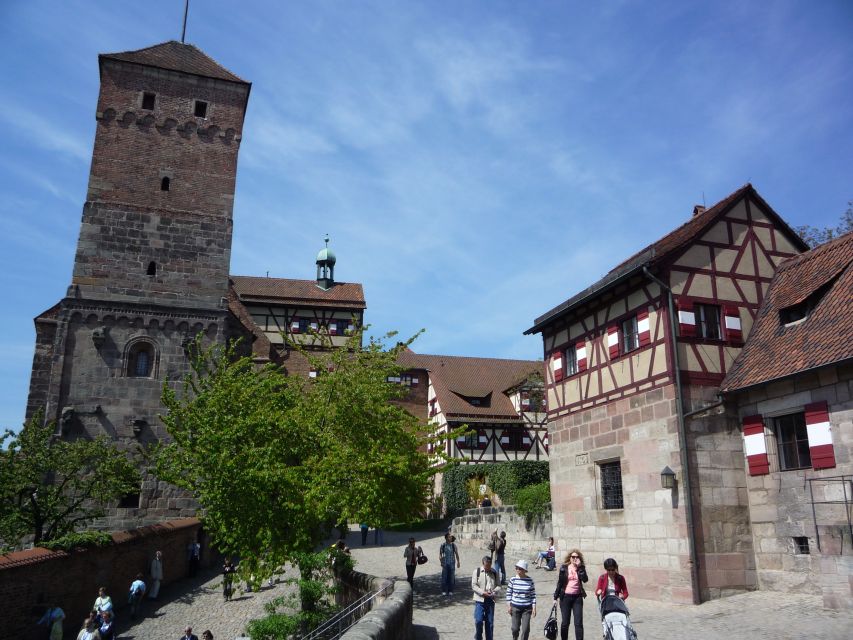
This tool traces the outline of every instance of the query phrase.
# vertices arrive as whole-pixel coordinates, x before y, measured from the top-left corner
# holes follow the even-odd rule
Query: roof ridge
[[[787,258],[778,265],[777,272],[790,269],[812,260],[820,257],[826,253],[831,251],[838,250],[841,246],[847,242],[853,242],[853,230],[815,247],[804,253],[792,256]]]
[[[410,354],[420,357],[442,358],[472,360],[480,360],[508,362],[539,364],[543,361],[537,360],[490,357],[476,356],[446,355],[440,354],[426,354],[413,352]]]

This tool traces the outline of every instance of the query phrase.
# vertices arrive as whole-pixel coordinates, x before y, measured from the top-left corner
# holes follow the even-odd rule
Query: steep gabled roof
[[[233,286],[233,283],[230,283],[227,296],[228,306],[228,310],[239,324],[253,337],[251,346],[253,355],[257,360],[267,361],[280,362],[280,358],[278,353],[265,333],[254,321],[249,312],[240,300]]]
[[[747,196],[755,199],[801,251],[808,248],[804,242],[773,210],[751,185],[748,183],[706,210],[693,216],[688,221],[655,242],[636,253],[618,265],[597,282],[536,319],[533,326],[524,334],[538,333],[547,324],[616,285],[641,273],[644,267],[651,269],[673,257],[699,237],[739,201]]]
[[[243,84],[250,84],[223,67],[195,46],[172,40],[138,50],[103,54],[99,54],[99,60],[110,59],[196,75]]]
[[[466,418],[482,421],[497,421],[520,420],[519,415],[505,392],[535,374],[542,375],[543,363],[536,361],[417,354],[407,349],[399,355],[398,363],[406,369],[420,369],[428,371],[439,405],[450,421]],[[472,405],[466,398],[478,398],[485,401],[481,406]]]
[[[308,306],[362,310],[366,308],[362,284],[337,282],[328,290],[321,289],[314,280],[302,280],[245,276],[231,276],[232,285],[242,302],[252,302],[284,304],[295,306]]]
[[[788,259],[778,267],[746,344],[721,385],[722,392],[732,392],[853,358],[853,231],[806,253]],[[808,315],[800,321],[783,324],[779,312],[801,304],[809,306]]]

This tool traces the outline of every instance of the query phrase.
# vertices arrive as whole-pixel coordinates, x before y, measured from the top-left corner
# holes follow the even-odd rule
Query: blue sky
[[[539,338],[521,336],[536,317],[589,284],[627,256],[686,220],[696,203],[712,204],[749,181],[790,224],[834,225],[853,197],[853,5],[849,1],[755,2],[546,2],[456,1],[300,2],[191,0],[187,39],[253,85],[240,155],[231,271],[237,275],[314,278],[314,258],[328,232],[338,258],[337,279],[364,283],[368,320],[376,331],[398,330],[405,336],[426,328],[414,348],[419,352],[534,359],[542,356]],[[69,284],[94,135],[99,53],[132,50],[179,37],[184,0],[149,0],[143,4],[66,0],[3,0],[0,4],[0,51],[4,80],[0,89],[0,185],[0,271],[5,292],[0,331],[0,426],[18,426],[23,418],[33,350],[33,317],[60,300]]]

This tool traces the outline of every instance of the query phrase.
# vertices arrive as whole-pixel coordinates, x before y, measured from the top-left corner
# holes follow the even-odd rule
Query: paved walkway
[[[640,640],[738,640],[742,639],[757,640],[838,640],[853,637],[853,612],[824,611],[819,597],[761,592],[752,593],[711,601],[698,606],[668,604],[630,598],[631,618]],[[457,589],[452,597],[441,596],[438,551],[443,536],[433,533],[414,533],[430,562],[419,567],[415,577],[414,621],[417,640],[470,640],[473,636],[473,607],[471,598],[470,577],[487,551],[460,545],[461,569],[457,570]],[[385,532],[384,547],[361,546],[354,533],[350,537],[357,570],[375,575],[405,579],[402,551],[410,534]],[[537,585],[540,610],[531,627],[531,638],[541,639],[543,626],[550,610],[557,573],[532,568],[531,574]],[[600,638],[600,621],[592,599],[587,598],[584,617],[586,637],[592,640]],[[494,640],[511,639],[510,622],[503,602],[497,602]],[[516,559],[507,558],[507,565],[514,565]],[[570,638],[574,638],[574,630],[570,629]]]
[[[853,612],[824,611],[818,597],[760,592],[753,592],[696,606],[668,604],[629,598],[633,623],[641,640],[801,640],[837,640],[853,637]],[[175,640],[189,623],[199,637],[204,629],[210,629],[217,640],[232,640],[242,634],[248,621],[264,615],[263,604],[286,593],[291,587],[282,583],[255,593],[241,594],[229,603],[222,603],[221,580],[218,572],[163,588],[159,603],[147,603],[143,618],[131,626],[119,626],[122,640]],[[451,597],[441,596],[438,550],[442,537],[439,533],[413,533],[429,559],[428,563],[419,567],[415,579],[414,619],[416,640],[470,640],[473,636],[473,610],[469,578],[486,551],[468,546],[459,546],[462,566],[457,572],[457,592]],[[384,546],[360,546],[360,533],[353,531],[348,538],[359,571],[378,576],[406,579],[402,553],[410,533],[384,532]],[[543,625],[550,609],[557,574],[535,569],[531,571],[540,595],[540,611],[532,625],[531,638],[541,639]],[[585,607],[586,638],[593,640],[600,638],[600,619],[588,598]],[[495,640],[511,639],[510,622],[503,603],[499,602],[496,611]],[[515,558],[506,562],[514,565]]]

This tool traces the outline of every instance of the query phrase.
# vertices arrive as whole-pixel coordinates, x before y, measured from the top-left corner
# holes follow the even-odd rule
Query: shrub
[[[516,512],[525,517],[528,523],[535,518],[547,515],[550,510],[550,506],[551,498],[549,481],[522,488],[516,492]]]
[[[456,514],[476,504],[476,499],[469,496],[468,483],[471,478],[485,478],[486,483],[493,492],[499,496],[504,504],[512,504],[516,502],[516,492],[521,488],[531,485],[549,481],[549,465],[547,461],[510,461],[512,462],[468,465],[461,464],[451,467],[444,472],[443,487],[443,495],[448,515]]]
[[[70,552],[78,548],[84,548],[101,547],[110,545],[113,541],[112,535],[104,531],[83,531],[81,532],[72,532],[50,541],[42,542],[39,546],[55,551],[60,550]]]

